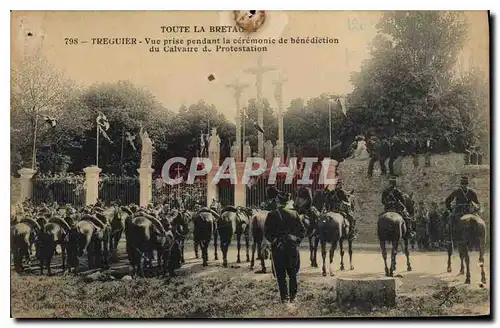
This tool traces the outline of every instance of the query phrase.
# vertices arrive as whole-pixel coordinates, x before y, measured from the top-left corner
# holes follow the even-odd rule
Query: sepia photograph
[[[491,319],[491,207],[490,11],[293,11],[243,10],[213,11],[11,11],[10,15],[10,313],[14,319],[215,319],[307,319],[462,318]]]

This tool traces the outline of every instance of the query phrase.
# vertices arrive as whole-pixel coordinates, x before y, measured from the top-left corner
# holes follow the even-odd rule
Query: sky
[[[84,86],[102,82],[115,82],[119,80],[128,80],[138,86],[148,89],[168,109],[177,111],[182,104],[189,105],[201,99],[213,104],[232,121],[236,112],[235,100],[232,91],[226,86],[236,79],[248,85],[241,97],[242,104],[256,96],[255,76],[242,72],[247,68],[255,66],[260,53],[264,65],[274,68],[263,76],[263,96],[276,108],[274,80],[281,74],[287,78],[283,88],[283,102],[285,109],[292,99],[300,97],[306,99],[318,96],[323,93],[344,94],[353,90],[348,78],[351,72],[359,70],[362,61],[369,57],[367,49],[376,34],[375,26],[382,12],[340,11],[268,12],[263,26],[250,36],[260,38],[287,38],[324,37],[337,38],[340,42],[336,44],[307,45],[303,44],[268,45],[268,52],[156,53],[149,52],[149,46],[144,44],[144,38],[189,40],[207,38],[211,39],[225,37],[232,39],[246,37],[246,33],[209,33],[209,26],[234,25],[231,12],[200,11],[192,12],[95,12],[13,12],[11,23],[12,64],[24,53],[39,49],[55,67],[63,71],[67,77]],[[469,23],[469,38],[461,58],[461,64],[464,69],[471,63],[478,64],[488,71],[489,46],[487,12],[465,12]],[[133,37],[142,40],[143,44],[118,46],[85,44],[65,45],[65,38],[76,38],[86,40],[104,37]],[[204,26],[206,33],[162,33],[160,26],[180,26]],[[211,82],[206,78],[212,73],[216,79]]]

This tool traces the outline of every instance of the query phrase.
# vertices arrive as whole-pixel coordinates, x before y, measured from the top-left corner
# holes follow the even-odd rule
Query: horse
[[[115,206],[112,218],[110,222],[110,226],[111,232],[110,230],[109,250],[111,255],[116,258],[118,245],[124,230],[125,226],[125,220],[127,216],[133,214],[129,209],[125,207],[120,208]]]
[[[22,261],[24,257],[30,258],[30,253],[32,245],[36,242],[37,236],[41,229],[40,225],[34,220],[29,218],[25,218],[11,228],[11,249],[13,253],[15,272],[20,273],[24,270]]]
[[[57,216],[50,219],[43,227],[39,237],[38,255],[40,263],[40,274],[43,275],[44,265],[47,269],[49,277],[52,274],[51,269],[51,263],[53,255],[56,255],[55,251],[58,244],[61,248],[62,266],[62,271],[64,272],[66,268],[66,251],[68,239],[68,235],[71,229],[70,223],[60,217]]]
[[[216,237],[217,223],[217,219],[214,214],[212,207],[211,209],[204,207],[206,208],[201,208],[198,212],[193,215],[193,220],[194,226],[193,237],[195,246],[195,250],[196,258],[198,258],[198,245],[201,246],[202,257],[203,261],[203,266],[208,266],[208,248],[213,235],[216,242],[217,238]],[[215,244],[215,260],[217,260],[217,249]]]
[[[385,274],[392,277],[394,272],[396,269],[396,258],[400,241],[400,240],[404,240],[404,250],[407,261],[407,271],[412,271],[410,260],[408,245],[409,239],[408,229],[404,220],[401,214],[391,211],[380,214],[377,224],[377,232],[385,267]],[[413,194],[408,195],[404,194],[405,206],[411,218],[414,214],[414,202],[412,198]],[[387,264],[387,257],[386,242],[391,242],[392,246],[391,255],[391,266],[389,270]]]
[[[79,262],[78,258],[82,256],[85,250],[87,252],[88,268],[91,269],[98,267],[108,268],[108,258],[109,226],[94,216],[88,215],[87,214],[82,216],[80,221],[76,223],[69,233],[68,244],[68,266],[74,268],[76,273],[78,269]],[[102,248],[104,244],[104,253]]]
[[[179,245],[180,251],[180,262],[185,264],[184,253],[184,246],[185,240],[189,232],[189,222],[191,218],[191,213],[186,211],[176,210],[170,213],[164,213],[166,214],[165,218],[170,224],[176,240]]]
[[[461,263],[460,274],[464,274],[464,259],[466,266],[466,278],[465,283],[470,285],[470,267],[469,250],[471,250],[475,247],[479,247],[479,262],[481,270],[481,283],[486,285],[486,277],[484,269],[484,257],[486,233],[486,225],[483,219],[474,214],[466,214],[453,220],[453,228],[450,234],[450,242],[448,245],[448,255],[447,272],[451,272],[451,258],[453,250],[453,245],[457,245]]]
[[[250,228],[252,235],[253,242],[252,245],[252,252],[250,264],[250,270],[254,269],[255,252],[257,247],[257,259],[260,259],[261,263],[261,272],[266,274],[265,257],[263,251],[263,244],[265,237],[265,222],[269,211],[265,210],[259,210],[253,214],[250,224]]]
[[[251,210],[241,207],[227,206],[222,210],[221,217],[217,225],[218,233],[221,245],[220,245],[223,256],[223,267],[228,267],[227,256],[228,248],[231,242],[234,233],[236,235],[237,243],[237,263],[241,263],[240,255],[241,243],[241,236],[245,234],[246,252],[246,261],[250,262],[249,253],[249,217],[253,214]]]
[[[168,272],[172,277],[174,274],[174,263],[170,258],[171,251],[175,244],[174,236],[170,230],[166,231],[163,225],[159,220],[152,216],[145,213],[144,214],[132,217],[130,216],[126,218],[125,223],[126,244],[127,254],[133,270],[133,275],[144,277],[144,269],[142,265],[142,260],[145,254],[150,255],[154,250],[158,250],[159,256],[162,258],[164,275]]]
[[[322,275],[326,277],[326,247],[327,243],[331,244],[329,252],[329,268],[330,276],[335,276],[332,267],[334,260],[334,254],[338,243],[341,257],[340,270],[345,270],[344,263],[344,240],[348,240],[348,250],[349,254],[350,270],[354,270],[352,263],[352,244],[353,240],[350,236],[352,227],[350,226],[349,222],[342,214],[327,210],[326,212],[321,214],[318,220],[315,234],[316,234],[312,251],[313,252],[311,262],[317,265],[316,257],[318,245],[321,242],[321,250],[323,262],[322,267]],[[345,213],[349,210],[354,211],[354,201],[353,197],[354,191],[351,191],[348,195],[349,200],[348,204],[343,202],[340,204],[339,211]],[[326,204],[326,208],[330,208],[329,197],[325,197]]]

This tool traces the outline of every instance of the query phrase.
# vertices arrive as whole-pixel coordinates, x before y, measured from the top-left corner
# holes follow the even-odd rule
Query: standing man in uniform
[[[300,243],[306,234],[306,230],[297,212],[293,210],[279,208],[270,212],[267,216],[265,224],[265,237],[271,244],[272,260],[278,284],[281,300],[284,304],[288,302],[293,303],[296,297],[298,286],[297,280],[300,267],[300,260],[299,247]],[[287,286],[287,275],[289,279],[289,286]]]
[[[411,219],[407,209],[405,205],[405,201],[403,193],[397,186],[397,179],[394,175],[389,178],[389,187],[384,190],[382,194],[382,203],[386,212],[392,211],[400,214],[403,218],[406,224],[407,232],[412,239],[414,237],[415,233],[412,228]]]

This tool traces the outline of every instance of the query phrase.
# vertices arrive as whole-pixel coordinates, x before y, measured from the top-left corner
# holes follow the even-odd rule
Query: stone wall
[[[413,199],[418,202],[423,200],[428,207],[431,201],[441,202],[459,185],[460,177],[465,174],[469,176],[471,187],[476,190],[484,211],[481,215],[489,227],[490,189],[490,165],[472,166],[464,166],[463,154],[432,155],[431,160],[431,167],[424,167],[424,157],[420,157],[420,167],[414,168],[412,158],[404,158],[401,162],[401,174],[398,183],[404,191],[409,193],[414,192]],[[339,175],[343,178],[345,189],[349,191],[354,189],[356,198],[356,215],[358,219],[359,238],[358,243],[377,243],[376,222],[378,214],[384,210],[380,200],[383,189],[388,185],[387,177],[381,176],[379,167],[377,162],[372,179],[367,178],[368,160],[361,161],[350,159],[340,164]]]

